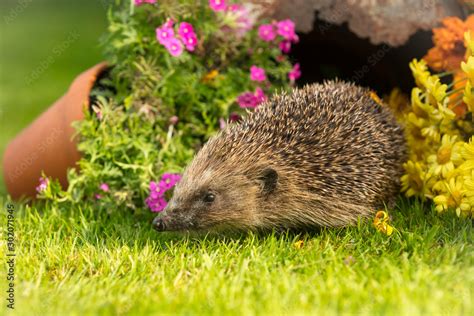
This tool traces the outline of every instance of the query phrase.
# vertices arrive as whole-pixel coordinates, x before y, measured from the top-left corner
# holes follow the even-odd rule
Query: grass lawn
[[[296,315],[302,314],[321,315],[474,315],[474,253],[472,221],[460,219],[450,214],[437,215],[430,205],[421,205],[418,201],[401,199],[396,209],[390,210],[394,225],[400,232],[389,237],[377,232],[370,223],[362,223],[357,227],[342,229],[326,229],[309,234],[221,236],[201,236],[156,233],[151,229],[150,218],[130,214],[98,213],[93,209],[77,207],[66,212],[17,206],[15,229],[17,240],[15,294],[15,315],[98,315],[133,314]],[[102,59],[96,38],[105,30],[104,11],[99,1],[44,1],[31,1],[11,23],[1,20],[0,47],[0,154],[9,139],[63,93],[76,74]],[[65,41],[71,43],[32,81],[27,79]],[[0,228],[0,257],[4,260],[6,252],[6,211],[2,206]],[[6,314],[6,262],[1,268],[0,315]],[[19,5],[17,1],[1,1],[0,10],[3,17]],[[3,183],[0,187],[0,205],[4,205],[7,200]],[[299,240],[305,241],[300,249],[293,245]],[[68,41],[68,34],[78,34],[73,41]]]

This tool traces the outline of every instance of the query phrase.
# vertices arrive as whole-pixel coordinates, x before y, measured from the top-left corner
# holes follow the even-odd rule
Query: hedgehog
[[[273,96],[240,122],[231,124],[209,139],[185,170],[180,181],[174,189],[173,195],[163,212],[153,220],[153,226],[157,231],[242,230],[260,231],[271,230],[297,230],[354,225],[360,219],[369,217],[377,210],[393,202],[398,192],[406,153],[403,130],[387,107],[368,89],[340,81],[330,81],[320,84],[307,85],[303,88]]]

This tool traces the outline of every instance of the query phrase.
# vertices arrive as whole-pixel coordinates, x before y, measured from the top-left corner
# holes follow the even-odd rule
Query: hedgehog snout
[[[165,231],[167,226],[165,217],[159,216],[157,216],[153,221],[153,223],[152,224],[154,229],[161,232],[161,231]]]
[[[165,207],[165,208],[162,214],[158,215],[153,221],[153,226],[155,230],[160,231],[175,231],[184,230],[188,229],[193,226],[194,213],[189,210],[183,208],[178,205],[172,201]]]

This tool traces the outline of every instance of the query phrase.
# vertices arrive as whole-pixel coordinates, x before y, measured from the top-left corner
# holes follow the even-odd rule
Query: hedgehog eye
[[[210,203],[214,202],[215,198],[215,195],[212,193],[209,192],[205,194],[204,199],[203,197],[204,202],[209,203]]]

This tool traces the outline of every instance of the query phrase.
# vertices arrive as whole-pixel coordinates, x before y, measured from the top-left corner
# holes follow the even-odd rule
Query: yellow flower
[[[393,88],[389,95],[389,96],[384,98],[385,102],[395,115],[397,119],[398,120],[403,122],[403,118],[404,114],[406,114],[409,109],[410,102],[407,96],[398,88]]]
[[[402,191],[406,193],[404,194],[408,197],[414,196],[425,197],[426,190],[427,188],[426,184],[427,180],[427,175],[423,166],[419,163],[410,160],[403,164],[405,170],[405,174],[401,177]]]
[[[392,235],[395,230],[396,232],[396,230],[393,226],[389,225],[389,220],[390,220],[388,215],[387,212],[383,211],[378,211],[375,216],[373,223],[374,227],[380,232],[384,233],[388,236]]]
[[[464,92],[463,101],[467,106],[469,112],[474,112],[474,89],[470,81],[468,81],[465,86]]]
[[[446,93],[448,86],[445,84],[441,83],[439,78],[438,77],[433,75],[434,76],[429,76],[426,81],[426,89],[430,104],[436,104],[441,103],[441,105],[446,97]]]
[[[461,149],[460,147],[459,153],[462,158],[464,161],[459,167],[460,171],[465,171],[474,170],[474,136],[470,138],[469,143],[463,143]]]
[[[304,241],[303,240],[299,240],[292,245],[297,249],[301,249],[303,246],[304,245]]]
[[[420,88],[414,88],[412,89],[411,98],[411,102],[412,108],[411,108],[413,115],[416,115],[416,117],[423,118],[427,118],[429,117],[429,113],[433,112],[435,108],[429,103],[422,102],[421,99],[425,96]]]
[[[209,82],[211,81],[219,75],[219,73],[216,69],[212,70],[203,77],[202,80],[204,82]]]
[[[466,74],[468,78],[471,82],[474,82],[474,56],[469,56],[467,60],[467,62],[462,62],[461,64],[461,68]]]
[[[461,214],[466,215],[470,215],[472,207],[466,194],[467,192],[462,177],[457,177],[455,178],[451,178],[449,182],[445,181],[445,191],[441,194],[437,196],[433,199],[436,205],[435,209],[439,212],[442,212],[452,208],[456,213],[459,217]]]
[[[457,136],[442,135],[441,145],[435,155],[430,155],[427,160],[430,164],[430,174],[437,176],[442,175],[444,179],[449,177],[455,169],[454,164],[451,158],[453,147],[457,140]]]
[[[465,193],[467,200],[471,207],[471,216],[473,216],[474,214],[474,169],[468,174],[467,174],[463,177],[464,181],[464,187],[466,191]]]
[[[430,72],[428,71],[426,62],[423,60],[417,61],[419,60],[413,59],[411,63],[410,64],[410,68],[412,72],[415,79],[416,85],[420,88],[424,89],[426,84],[426,82],[430,75]]]

